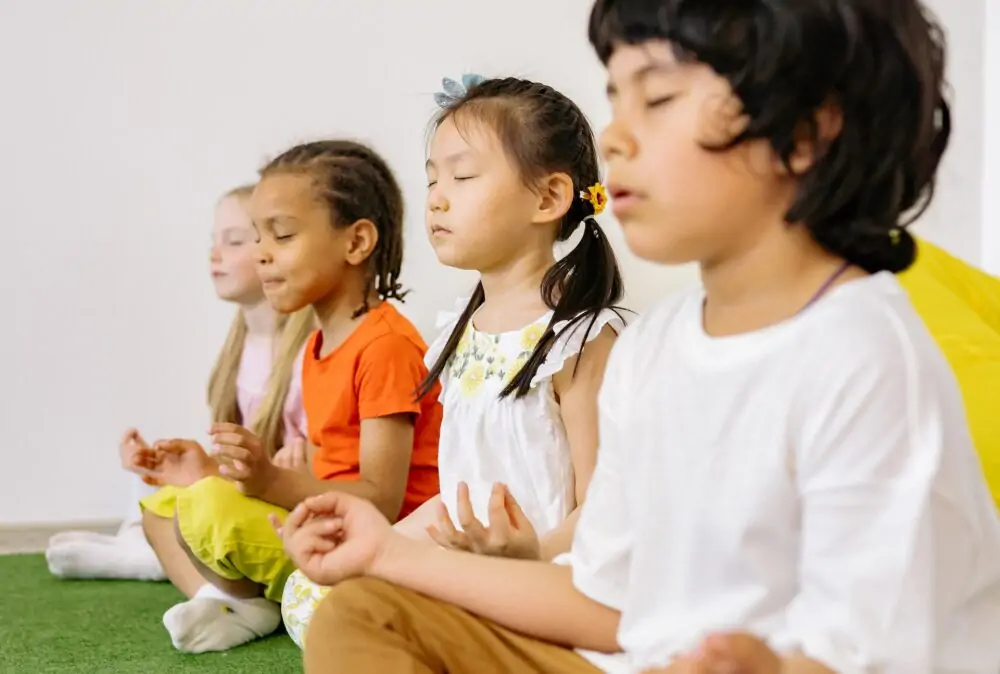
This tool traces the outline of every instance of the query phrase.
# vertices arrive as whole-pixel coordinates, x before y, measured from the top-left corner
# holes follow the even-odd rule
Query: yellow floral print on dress
[[[464,397],[472,397],[478,394],[487,382],[496,381],[505,386],[509,384],[525,364],[545,332],[545,323],[536,322],[516,332],[495,335],[477,332],[471,324],[466,327],[448,367],[448,376],[457,382]]]

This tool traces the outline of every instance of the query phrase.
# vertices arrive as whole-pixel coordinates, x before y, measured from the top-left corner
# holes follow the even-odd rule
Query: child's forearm
[[[616,636],[620,613],[590,599],[576,590],[572,582],[571,569],[567,566],[537,561],[516,560],[447,550],[395,535],[390,546],[371,571],[372,575],[445,602],[453,604],[510,629],[539,639],[568,646],[606,652],[619,652]]]
[[[571,547],[576,525],[581,510],[578,505],[561,524],[540,540],[540,558],[545,561],[550,561],[559,555],[568,552]]]
[[[382,510],[379,500],[382,494],[376,485],[363,479],[351,481],[343,480],[321,480],[310,474],[278,467],[275,477],[264,494],[258,498],[286,510],[291,510],[308,497],[318,495],[332,491],[338,491],[371,501]],[[389,518],[394,521],[397,515],[393,513]]]
[[[396,523],[394,529],[406,537],[427,542],[433,542],[426,530],[428,526],[435,523],[437,519],[437,509],[440,503],[440,495],[438,494],[426,502],[406,517]]]

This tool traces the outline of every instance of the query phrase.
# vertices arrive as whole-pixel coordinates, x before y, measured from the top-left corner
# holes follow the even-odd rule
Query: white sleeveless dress
[[[551,378],[607,325],[620,334],[626,325],[615,311],[605,310],[592,325],[587,317],[566,330],[569,320],[553,326],[558,337],[532,379],[530,392],[523,397],[498,398],[500,393],[526,363],[552,317],[551,311],[519,330],[496,334],[481,332],[470,322],[441,377],[441,400],[444,410],[438,457],[441,497],[457,527],[456,502],[458,482],[467,482],[475,515],[484,523],[488,518],[488,502],[493,483],[506,483],[540,537],[559,526],[576,506],[574,475],[570,448]],[[296,571],[286,584],[282,607],[287,632],[301,648],[310,616],[326,592]],[[465,299],[457,304],[455,312],[439,316],[440,335],[428,350],[425,360],[429,367],[438,359],[466,303]]]

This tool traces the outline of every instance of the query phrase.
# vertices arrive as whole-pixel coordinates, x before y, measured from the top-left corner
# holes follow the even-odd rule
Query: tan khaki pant
[[[306,674],[348,673],[353,674],[527,674],[535,672],[557,674],[599,674],[599,670],[571,650],[520,635],[455,607],[381,581],[370,579],[355,579],[334,586],[317,609],[308,628],[304,660]]]

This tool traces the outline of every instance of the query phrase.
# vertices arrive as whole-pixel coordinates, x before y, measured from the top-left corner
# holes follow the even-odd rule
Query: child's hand
[[[209,432],[213,439],[213,454],[220,463],[219,471],[222,476],[234,482],[243,494],[255,497],[263,495],[274,480],[279,468],[273,464],[262,444],[255,434],[241,426],[229,423],[214,423]]]
[[[453,524],[443,503],[439,507],[439,524],[428,526],[427,533],[434,541],[443,547],[487,555],[536,560],[540,558],[540,545],[538,537],[533,527],[506,486],[498,483],[493,486],[488,509],[489,523],[485,527],[475,517],[467,484],[463,482],[458,485],[457,502],[458,518],[463,530],[459,532]]]
[[[329,492],[305,500],[291,512],[283,524],[273,515],[270,521],[282,539],[289,556],[308,578],[321,585],[331,586],[345,579],[369,573],[376,561],[383,553],[388,543],[396,535],[388,521],[370,501],[335,492]]]
[[[186,487],[206,477],[217,474],[218,467],[197,442],[183,439],[159,440],[151,447],[140,448],[136,453],[134,461],[146,483],[156,486],[170,485],[180,487]]]
[[[312,474],[309,459],[306,442],[304,439],[296,439],[278,451],[272,459],[272,463],[279,467],[294,471]]]
[[[141,471],[135,462],[137,452],[142,449],[150,449],[148,444],[142,437],[136,428],[129,428],[125,433],[122,438],[119,445],[119,449],[121,465],[124,470],[142,475]]]

